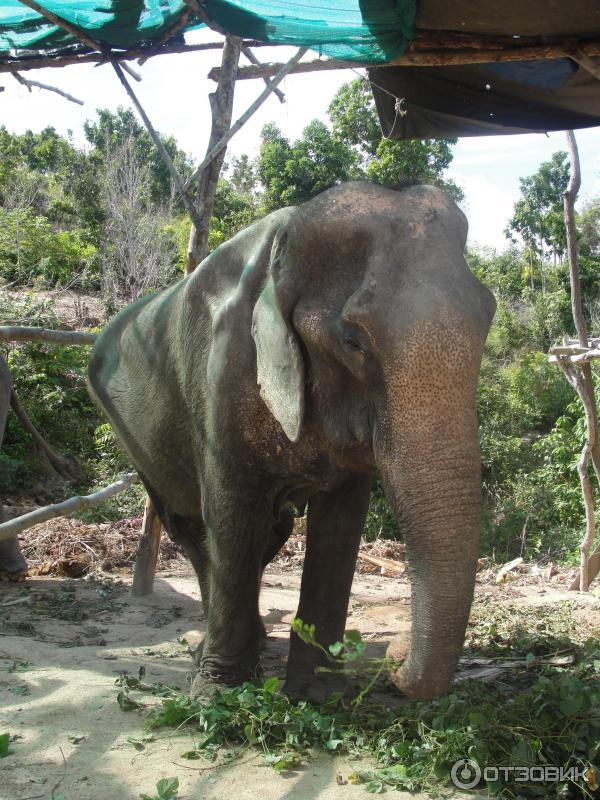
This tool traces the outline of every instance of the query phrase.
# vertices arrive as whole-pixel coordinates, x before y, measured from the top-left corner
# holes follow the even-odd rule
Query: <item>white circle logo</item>
[[[451,769],[451,779],[453,784],[460,789],[472,789],[479,783],[482,774],[480,766],[475,760],[463,758],[455,762]]]

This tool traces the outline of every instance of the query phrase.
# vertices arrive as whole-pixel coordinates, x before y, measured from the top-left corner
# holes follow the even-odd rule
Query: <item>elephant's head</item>
[[[269,273],[254,310],[253,327],[262,397],[292,443],[317,430],[339,463],[378,468],[388,499],[406,536],[412,586],[412,628],[410,653],[392,679],[409,697],[428,698],[445,690],[451,682],[463,643],[474,586],[479,540],[481,484],[475,393],[483,345],[496,306],[493,297],[468,270],[463,254],[467,230],[466,220],[455,204],[439,189],[419,185],[399,192],[357,182],[329,190],[286,216],[271,249]]]

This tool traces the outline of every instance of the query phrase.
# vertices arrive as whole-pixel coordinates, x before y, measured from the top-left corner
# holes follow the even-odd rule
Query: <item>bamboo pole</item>
[[[29,528],[57,517],[69,516],[77,511],[97,506],[105,500],[127,489],[139,480],[137,473],[127,473],[115,482],[92,494],[81,496],[74,496],[63,502],[46,506],[24,515],[0,524],[0,541],[11,538]]]

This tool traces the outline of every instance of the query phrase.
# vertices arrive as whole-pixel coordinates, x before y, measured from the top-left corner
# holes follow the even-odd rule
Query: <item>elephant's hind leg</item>
[[[271,508],[265,500],[265,492],[256,490],[246,495],[228,488],[237,484],[231,480],[223,480],[214,491],[212,503],[206,503],[205,520],[207,525],[210,562],[210,598],[207,630],[199,672],[192,685],[192,696],[210,695],[215,685],[238,685],[261,674],[259,656],[262,625],[258,608],[259,585],[266,545],[271,535],[274,522]]]
[[[208,618],[209,608],[209,560],[207,544],[207,534],[205,525],[201,516],[187,517],[172,513],[168,514],[166,526],[170,537],[176,544],[180,545],[191,562],[197,575],[201,594],[204,616]]]
[[[207,621],[209,613],[209,574],[210,566],[207,542],[207,533],[205,524],[201,517],[185,517],[171,513],[168,517],[168,531],[171,538],[174,542],[180,545],[191,562],[197,575],[201,594],[204,617]],[[203,649],[202,641],[192,653],[192,658],[196,666],[200,667]]]

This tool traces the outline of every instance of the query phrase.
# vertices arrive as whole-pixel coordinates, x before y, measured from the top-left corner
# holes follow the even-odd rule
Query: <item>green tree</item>
[[[530,285],[533,290],[538,270],[540,275],[542,291],[546,291],[546,281],[548,269],[546,265],[549,255],[553,254],[555,262],[565,252],[566,238],[563,210],[563,194],[569,181],[569,166],[566,152],[559,151],[553,154],[550,161],[543,162],[533,175],[520,179],[520,197],[514,207],[514,211],[505,231],[508,238],[514,240],[519,237],[526,247],[530,268]]]
[[[105,158],[128,140],[132,140],[138,164],[148,167],[150,176],[151,202],[161,205],[175,204],[180,208],[180,200],[175,196],[169,172],[159,152],[147,131],[138,121],[131,110],[120,107],[114,113],[107,109],[97,109],[97,121],[85,121],[84,128],[86,138],[93,147],[91,157],[99,167]],[[192,166],[189,157],[178,148],[176,140],[172,137],[162,137],[163,143],[177,169],[184,179],[191,174]]]
[[[433,184],[442,187],[458,201],[463,197],[462,189],[444,175],[453,158],[452,149],[457,139],[423,140],[391,140],[383,137],[370,86],[364,79],[357,79],[340,87],[328,109],[335,136],[355,149],[364,175],[374,182],[393,188],[419,183]]]
[[[357,175],[357,158],[352,148],[337,137],[320,120],[314,120],[305,127],[301,138],[291,144],[273,122],[263,128],[258,173],[265,190],[263,204],[268,211],[288,205],[298,204],[341,182],[346,181]]]
[[[221,178],[218,183],[209,236],[209,246],[212,250],[233,236],[260,216],[260,208],[258,202],[250,192],[242,192],[237,189],[234,182]],[[248,184],[242,184],[245,188],[249,188]]]
[[[246,153],[238,157],[234,156],[231,162],[229,180],[233,188],[238,194],[246,196],[254,196],[258,189],[259,180],[258,175],[258,165],[257,160],[252,160]]]

